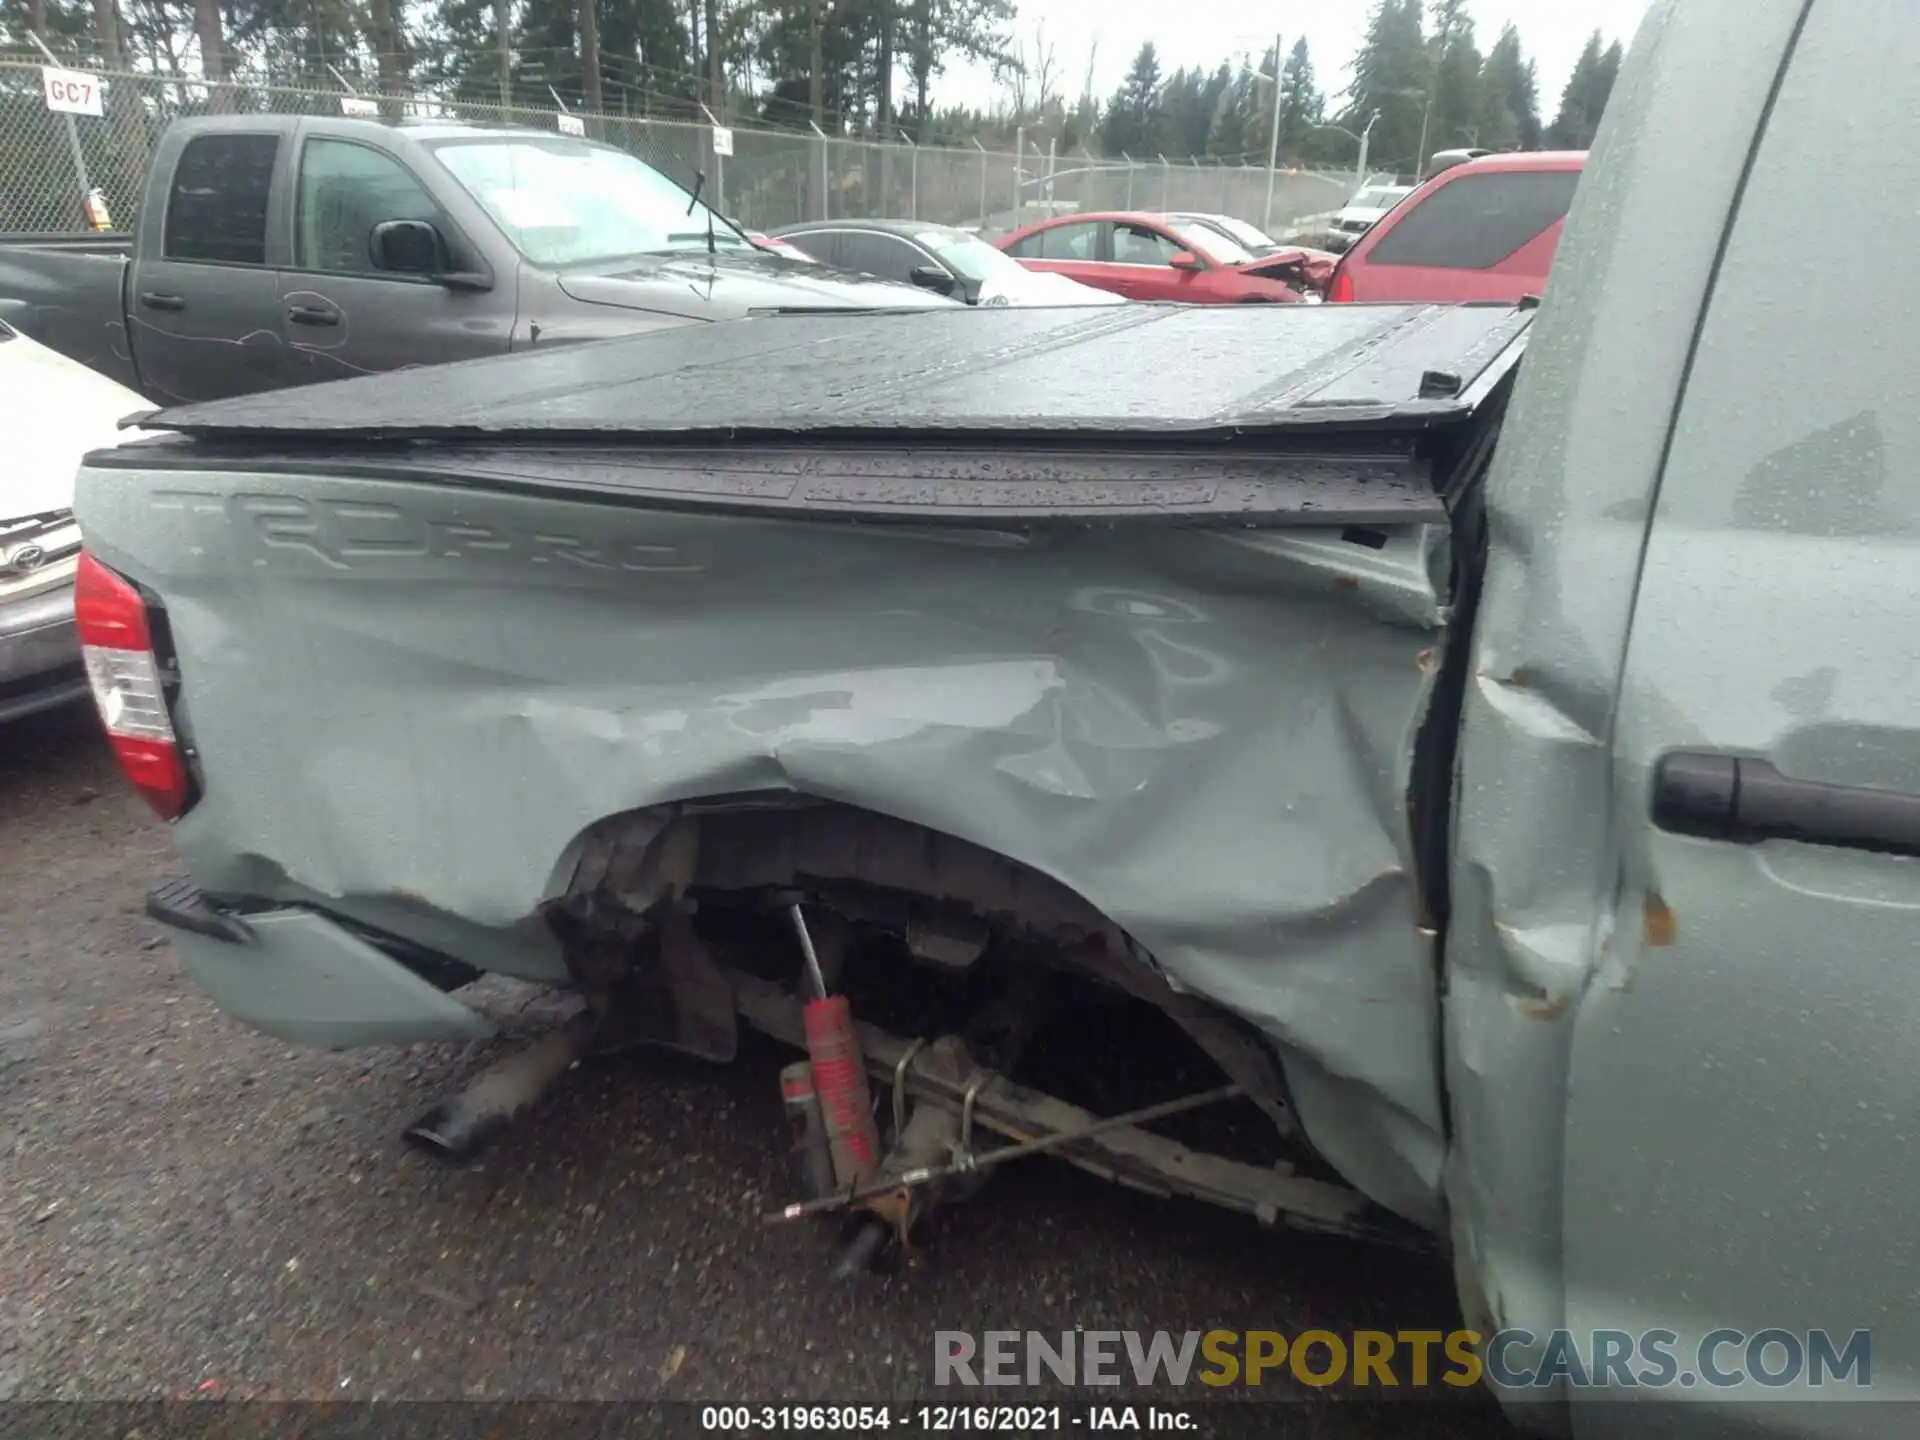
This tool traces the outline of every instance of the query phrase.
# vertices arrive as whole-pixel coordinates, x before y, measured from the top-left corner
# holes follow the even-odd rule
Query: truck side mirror
[[[373,225],[369,239],[369,257],[376,270],[427,277],[441,275],[451,269],[446,243],[436,228],[428,222],[417,220],[390,220]]]
[[[375,271],[418,276],[432,280],[451,290],[482,293],[493,288],[493,277],[483,269],[474,271],[454,271],[449,247],[438,229],[429,222],[414,220],[394,220],[379,223],[372,227],[369,237],[369,256]]]

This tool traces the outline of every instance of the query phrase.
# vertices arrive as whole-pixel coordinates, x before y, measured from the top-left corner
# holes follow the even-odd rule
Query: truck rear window
[[[1403,209],[1396,221],[1366,256],[1364,263],[1454,269],[1486,269],[1507,258],[1567,214],[1579,179],[1578,171],[1494,172],[1465,176],[1437,189],[1410,209]]]
[[[164,230],[164,256],[169,259],[264,265],[268,204],[279,142],[276,136],[255,134],[208,134],[191,139],[180,154],[168,196]]]

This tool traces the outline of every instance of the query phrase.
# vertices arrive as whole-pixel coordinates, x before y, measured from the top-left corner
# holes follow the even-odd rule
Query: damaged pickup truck
[[[280,1037],[328,1046],[481,1037],[490,1027],[457,991],[478,970],[573,988],[579,1012],[413,1127],[422,1146],[460,1155],[592,1048],[653,1041],[725,1062],[744,1021],[809,1053],[786,1077],[814,1198],[769,1197],[778,1215],[851,1205],[870,1216],[843,1262],[856,1267],[1011,1154],[1051,1153],[1124,1182],[1322,1231],[1431,1238],[1452,1251],[1468,1323],[1484,1333],[1670,1329],[1683,1347],[1725,1327],[1872,1327],[1875,1394],[1909,1393],[1920,1332],[1905,1214],[1915,1184],[1913,1018],[1920,1010],[1920,502],[1915,273],[1894,227],[1862,234],[1864,286],[1783,292],[1803,220],[1920,179],[1909,103],[1917,38],[1894,8],[1844,0],[1662,0],[1624,70],[1565,240],[1549,307],[1023,310],[775,318],[173,410],[141,423],[173,434],[93,456],[81,476],[78,622],[107,730],[192,872],[151,900],[189,968],[231,1013]],[[1108,1034],[1140,1092],[1096,1114],[1051,1061],[1063,1025]],[[1547,1425],[1570,1399],[1564,1374],[1502,1394]],[[1798,1408],[1780,1422],[1851,1434],[1872,1406]],[[1641,1434],[1631,1405],[1580,1404],[1583,1434]],[[1780,1394],[1749,1384],[1687,1393],[1720,1404]],[[1531,1340],[1502,1351],[1510,1374],[1540,1359]]]
[[[231,1011],[275,1034],[329,1046],[479,1036],[479,1017],[408,970],[413,947],[531,980],[578,982],[600,1010],[717,1060],[732,1056],[735,1001],[757,994],[706,952],[802,955],[789,907],[812,919],[825,982],[836,986],[870,932],[897,938],[896,962],[1021,972],[1034,957],[1120,987],[1168,1011],[1284,1136],[1305,1125],[1321,1154],[1390,1213],[1437,1224],[1442,1137],[1431,909],[1443,888],[1446,730],[1427,727],[1458,563],[1446,506],[1474,491],[1532,315],[1499,308],[1360,308],[1278,328],[1251,307],[777,318],[162,412],[147,422],[179,437],[95,456],[82,478],[81,637],[112,655],[109,729],[130,747],[199,887],[159,906],[195,973]],[[1345,1228],[1369,1208],[1355,1195],[1257,1169],[1210,1198]],[[1150,343],[1237,357],[1263,379],[1167,392],[1159,369],[1133,360]],[[132,646],[88,638],[103,624],[146,636]],[[758,915],[770,937],[723,929]]]

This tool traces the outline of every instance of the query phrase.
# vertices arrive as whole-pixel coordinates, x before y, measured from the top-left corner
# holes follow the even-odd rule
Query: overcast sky
[[[1037,24],[1055,51],[1065,94],[1076,97],[1082,89],[1095,39],[1093,89],[1102,99],[1115,91],[1142,42],[1154,41],[1164,73],[1183,66],[1215,67],[1226,54],[1263,53],[1278,31],[1289,48],[1303,32],[1308,40],[1320,85],[1333,97],[1350,82],[1350,62],[1363,36],[1372,0],[1094,0],[1019,0],[1015,36],[1031,52]],[[1567,77],[1587,36],[1598,26],[1607,40],[1630,42],[1649,0],[1468,0],[1480,48],[1487,49],[1507,22],[1518,25],[1527,54],[1537,62],[1542,116],[1551,121]],[[953,69],[936,83],[935,102],[988,106],[997,98],[991,76],[982,68]]]

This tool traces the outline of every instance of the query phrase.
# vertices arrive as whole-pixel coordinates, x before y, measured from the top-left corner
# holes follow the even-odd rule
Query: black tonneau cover
[[[278,473],[347,481],[383,478],[680,508],[886,521],[1112,523],[1132,519],[1226,526],[1444,524],[1435,469],[1464,447],[1452,442],[1514,367],[1531,313],[1506,307],[1294,306],[935,311],[769,317],[296,389],[165,411],[141,424],[181,432],[91,455],[90,466]]]
[[[1197,307],[1134,305],[1067,309],[991,308],[780,316],[664,330],[633,338],[402,372],[165,410],[139,424],[194,435],[404,439],[707,439],[833,434],[879,441],[1050,437],[1071,447],[1126,439],[1202,435],[1220,439],[1312,429],[1419,430],[1469,415],[1514,362],[1531,311],[1507,307],[1288,305]]]

